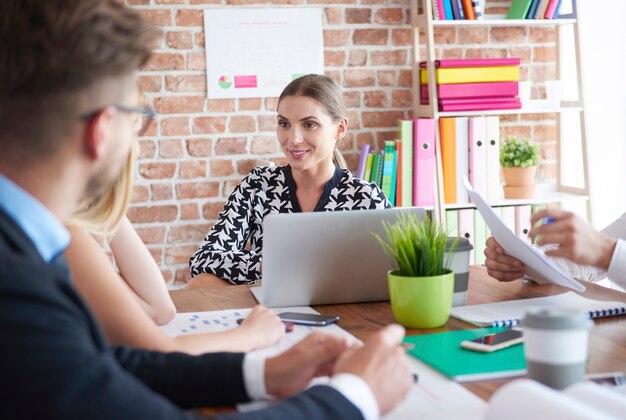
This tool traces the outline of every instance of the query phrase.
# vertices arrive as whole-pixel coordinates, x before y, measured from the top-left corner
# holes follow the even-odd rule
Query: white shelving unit
[[[413,0],[411,4],[411,20],[412,24],[414,60],[413,65],[413,113],[414,117],[433,118],[436,122],[436,164],[434,217],[445,224],[445,210],[474,208],[473,204],[444,204],[444,195],[440,135],[438,122],[441,117],[492,115],[539,114],[553,113],[557,115],[557,134],[559,141],[559,149],[557,159],[557,183],[546,187],[539,184],[536,196],[528,200],[500,200],[489,204],[496,206],[508,206],[562,202],[573,200],[587,200],[587,217],[590,218],[587,148],[581,69],[579,30],[577,19],[510,20],[500,15],[485,16],[480,20],[433,20],[432,0]],[[435,77],[429,77],[428,86],[430,105],[420,105],[419,62],[427,61],[427,70],[430,75],[435,75],[436,44],[434,38],[434,28],[503,27],[552,27],[559,28],[565,25],[573,25],[574,31],[577,74],[578,100],[566,102],[562,101],[559,108],[530,107],[510,110],[440,112],[437,106],[438,101]],[[560,116],[565,112],[575,112],[579,114],[581,128],[582,166],[584,185],[580,188],[565,186],[562,181],[561,162],[563,147]],[[557,30],[556,44],[557,54],[557,74],[561,75],[561,30]],[[421,56],[421,45],[425,45],[425,56]],[[423,41],[419,31],[423,31]]]

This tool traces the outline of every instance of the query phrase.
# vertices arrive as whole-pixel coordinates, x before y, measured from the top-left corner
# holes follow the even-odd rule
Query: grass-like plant
[[[520,167],[525,168],[538,165],[540,161],[539,146],[532,144],[527,138],[507,138],[500,147],[500,164],[504,167]]]
[[[388,256],[396,261],[399,268],[399,275],[413,277],[425,277],[442,275],[449,272],[450,257],[445,259],[447,234],[443,227],[430,219],[429,215],[420,220],[415,214],[403,213],[396,222],[391,223],[383,222],[383,226],[386,236],[386,241],[379,236],[374,234]],[[448,251],[450,256],[455,249],[458,239],[452,243]]]

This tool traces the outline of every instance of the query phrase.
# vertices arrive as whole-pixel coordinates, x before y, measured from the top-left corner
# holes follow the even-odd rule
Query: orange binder
[[[456,123],[455,118],[440,118],[440,133],[443,175],[444,181],[444,200],[446,204],[453,204],[457,202],[457,193],[456,154]]]
[[[476,20],[476,18],[472,4],[472,0],[462,0],[462,4],[465,15],[466,20]]]

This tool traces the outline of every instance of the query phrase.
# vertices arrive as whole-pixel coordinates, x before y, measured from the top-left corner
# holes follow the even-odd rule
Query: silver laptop
[[[381,221],[394,222],[402,212],[414,213],[421,219],[426,214],[422,208],[395,208],[397,209],[277,214],[267,216],[264,221],[262,277],[263,281],[262,287],[250,288],[257,301],[270,307],[330,304],[389,300],[387,273],[394,266],[372,233],[386,239]]]

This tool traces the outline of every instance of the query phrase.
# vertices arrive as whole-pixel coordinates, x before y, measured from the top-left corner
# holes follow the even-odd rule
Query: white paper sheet
[[[571,278],[552,262],[537,250],[533,248],[518,237],[508,228],[500,218],[478,193],[474,191],[468,179],[464,178],[463,182],[467,191],[489,228],[492,234],[505,251],[508,254],[522,261],[526,266],[526,270],[529,276],[534,280],[540,283],[553,283],[573,289],[579,292],[584,292],[587,288],[577,281]]]

